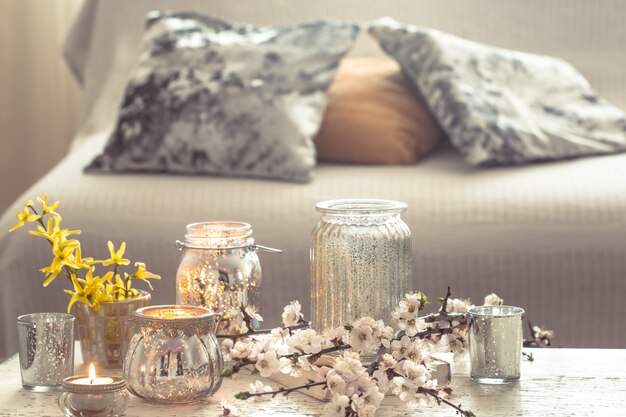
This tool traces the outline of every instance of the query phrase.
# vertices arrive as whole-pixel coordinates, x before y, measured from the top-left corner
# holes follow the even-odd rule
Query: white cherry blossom
[[[350,400],[346,395],[333,394],[333,395],[329,403],[325,405],[323,410],[322,417],[345,417],[346,409],[349,406]]]
[[[292,301],[289,305],[285,306],[283,311],[282,316],[283,325],[287,327],[295,326],[305,317],[301,312],[301,306],[299,301]]]
[[[484,297],[484,304],[485,306],[494,305],[503,305],[504,300],[494,293],[492,293]]]
[[[276,354],[273,350],[269,352],[260,353],[257,355],[255,367],[260,373],[261,377],[268,377],[275,373],[280,372],[280,362]]]

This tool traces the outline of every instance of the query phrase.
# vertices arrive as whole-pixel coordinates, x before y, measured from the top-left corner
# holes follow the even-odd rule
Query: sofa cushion
[[[329,101],[321,128],[315,140],[319,161],[346,163],[381,164],[414,164],[431,150],[443,134],[426,105],[413,93],[414,88],[410,84],[395,61],[384,58],[347,58],[342,63],[329,91]]]
[[[559,59],[497,48],[473,42],[436,30],[401,24],[388,18],[372,24],[370,32],[380,43],[383,49],[397,60],[421,92],[436,118],[452,142],[470,163],[487,165],[510,164],[621,152],[626,150],[626,115],[597,94],[580,73],[567,63]]]
[[[149,16],[138,62],[130,77],[115,129],[102,153],[85,169],[90,172],[128,171],[249,176],[299,181],[310,180],[315,161],[315,151],[312,138],[318,131],[326,105],[327,92],[342,58],[352,45],[359,30],[356,24],[324,21],[305,23],[289,27],[261,27],[231,23],[193,12],[153,12]]]

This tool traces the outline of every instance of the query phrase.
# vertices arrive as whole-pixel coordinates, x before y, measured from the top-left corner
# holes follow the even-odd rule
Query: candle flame
[[[89,369],[89,378],[92,383],[93,383],[93,381],[96,377],[95,368],[93,363],[91,363]]]

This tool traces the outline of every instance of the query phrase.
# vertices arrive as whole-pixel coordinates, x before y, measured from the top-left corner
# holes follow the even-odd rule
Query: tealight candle
[[[94,364],[91,362],[89,369],[89,374],[87,378],[79,378],[72,381],[74,384],[85,385],[99,385],[110,384],[114,382],[114,379],[109,377],[96,377]]]
[[[88,376],[75,376],[67,378],[63,380],[63,390],[65,391],[59,398],[59,406],[66,415],[71,417],[78,416],[82,417],[89,416],[114,416],[121,415],[127,407],[129,399],[129,395],[126,389],[126,381],[120,377],[97,377],[93,363],[90,366]]]

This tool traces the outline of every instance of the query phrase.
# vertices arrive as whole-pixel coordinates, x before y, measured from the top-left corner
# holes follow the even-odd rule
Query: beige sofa
[[[179,255],[173,242],[183,237],[186,223],[207,220],[239,220],[251,223],[258,243],[286,249],[283,255],[263,255],[262,312],[269,323],[277,323],[282,305],[297,298],[309,309],[309,234],[319,218],[313,207],[317,201],[346,197],[372,197],[406,201],[410,209],[403,215],[413,234],[413,285],[435,298],[451,284],[454,295],[479,301],[494,290],[509,304],[524,306],[530,321],[556,329],[556,346],[626,347],[623,296],[626,284],[626,154],[509,168],[481,169],[468,166],[448,144],[442,144],[425,161],[413,166],[379,166],[319,165],[312,183],[302,185],[259,180],[151,175],[90,176],[81,170],[102,147],[110,129],[139,40],[146,11],[154,9],[196,9],[231,20],[268,24],[286,24],[319,17],[367,21],[387,14],[401,21],[435,27],[482,42],[522,50],[560,56],[578,67],[607,99],[626,109],[626,55],[621,48],[626,30],[618,16],[626,16],[626,4],[617,0],[590,3],[583,0],[505,2],[479,1],[437,2],[412,0],[384,2],[355,0],[310,2],[305,0],[224,2],[220,1],[163,1],[87,0],[65,48],[66,58],[85,89],[84,121],[69,154],[59,165],[27,191],[0,219],[0,230],[8,230],[24,201],[44,192],[61,201],[65,224],[83,230],[84,252],[98,257],[106,255],[106,240],[127,241],[129,257],[144,260],[152,270],[163,275],[154,294],[155,303],[174,302],[174,277]],[[1,295],[0,356],[15,351],[15,317],[22,313],[50,310],[63,311],[67,301],[61,280],[44,290],[38,269],[48,263],[49,247],[23,233],[0,236]],[[383,55],[365,33],[354,50],[354,55]]]

